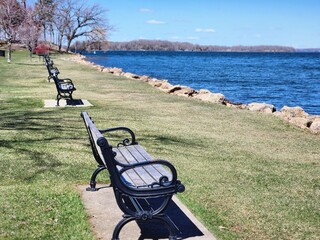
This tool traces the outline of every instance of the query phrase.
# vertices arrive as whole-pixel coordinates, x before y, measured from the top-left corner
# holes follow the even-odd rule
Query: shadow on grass
[[[31,182],[39,176],[50,172],[51,174],[62,170],[56,170],[64,165],[67,169],[72,168],[69,162],[62,159],[67,159],[75,152],[67,152],[73,148],[72,142],[85,138],[79,135],[79,124],[83,124],[78,114],[66,113],[58,111],[42,111],[38,112],[14,110],[5,112],[0,117],[0,127],[1,131],[0,148],[5,157],[0,160],[2,167],[0,170],[1,175],[0,180],[4,182],[8,179]],[[66,173],[61,172],[57,173],[68,178],[68,175],[74,175],[74,173],[70,174],[68,169]],[[66,148],[65,144],[70,144]],[[85,134],[85,130],[82,132]]]

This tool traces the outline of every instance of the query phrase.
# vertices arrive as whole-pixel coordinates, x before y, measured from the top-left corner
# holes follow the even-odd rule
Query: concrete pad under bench
[[[59,103],[60,106],[56,106],[57,102],[56,100],[44,100],[44,106],[45,108],[68,107],[84,107],[93,106],[88,100],[82,99],[77,99],[69,100],[61,99]]]
[[[122,213],[117,204],[114,195],[112,187],[107,187],[97,186],[100,191],[86,191],[87,186],[80,185],[78,188],[92,227],[92,229],[98,239],[103,240],[110,240],[115,226],[122,218]],[[202,240],[217,240],[195,217],[174,195],[172,204],[169,205],[170,210],[168,211],[170,218],[172,218],[180,232],[178,235],[178,239]],[[140,238],[140,229],[134,220],[127,225],[120,231],[120,239],[126,240],[131,239],[131,240],[142,239],[153,239],[148,237]],[[163,234],[160,229],[150,226],[152,234]],[[160,236],[158,239],[167,239]],[[171,212],[172,216],[170,216]]]

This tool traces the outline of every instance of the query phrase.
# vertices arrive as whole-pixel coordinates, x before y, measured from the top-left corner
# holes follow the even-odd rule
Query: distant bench
[[[175,167],[167,161],[163,160],[154,160],[136,141],[135,134],[129,128],[123,127],[111,128],[99,131],[86,111],[81,114],[87,130],[93,155],[99,166],[92,175],[89,190],[96,191],[96,178],[99,173],[104,170],[108,171],[110,179],[118,206],[124,213],[123,218],[116,226],[113,233],[112,240],[118,240],[120,232],[124,225],[134,220],[140,225],[144,226],[155,222],[167,227],[169,234],[169,239],[173,240],[177,238],[175,226],[166,213],[164,213],[174,193],[184,192],[185,187],[177,178],[177,173]],[[119,142],[116,147],[111,146],[106,137],[102,134],[112,133],[124,132],[128,134],[130,138],[125,138]]]
[[[48,71],[49,77],[48,75],[48,80],[53,79],[57,90],[57,96],[56,98],[57,102],[57,106],[59,106],[59,103],[61,99],[68,99],[73,100],[73,96],[72,95],[73,93],[76,89],[71,79],[67,78],[61,79],[58,77],[59,71],[57,67],[54,67],[54,64],[52,60],[49,55],[44,55],[45,64]]]
[[[63,79],[59,79],[58,76],[54,75],[52,76],[53,80],[54,80],[57,91],[57,98],[56,96],[57,102],[57,106],[59,106],[59,101],[62,99],[68,99],[73,100],[73,96],[72,95],[73,93],[76,89],[71,79],[67,78]]]
[[[57,67],[54,66],[54,62],[53,61],[50,57],[49,55],[44,55],[43,57],[45,61],[45,63],[48,73],[48,79],[49,83],[51,78],[52,79],[55,74],[56,77],[60,73]]]

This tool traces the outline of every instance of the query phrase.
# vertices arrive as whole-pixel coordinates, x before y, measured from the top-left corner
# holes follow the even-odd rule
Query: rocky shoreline
[[[68,59],[70,59],[78,63],[89,65],[95,68],[99,71],[104,72],[118,76],[123,76],[130,79],[139,80],[148,83],[154,87],[158,88],[160,90],[169,94],[197,99],[201,101],[224,105],[228,107],[272,114],[283,119],[283,120],[300,128],[305,129],[315,134],[320,134],[320,115],[311,115],[307,113],[299,106],[293,107],[284,106],[280,111],[277,111],[274,105],[270,104],[253,102],[249,104],[235,103],[225,98],[224,94],[218,93],[213,93],[205,89],[196,90],[186,86],[170,84],[167,80],[161,80],[147,76],[141,76],[133,73],[125,72],[120,68],[100,66],[86,60],[86,57],[81,55],[76,55]]]

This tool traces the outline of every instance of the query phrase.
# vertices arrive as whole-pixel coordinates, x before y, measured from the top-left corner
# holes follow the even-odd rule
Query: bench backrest
[[[81,116],[82,117],[89,137],[89,140],[93,155],[97,163],[101,166],[105,166],[105,164],[101,158],[97,148],[96,149],[96,144],[94,143],[92,133],[90,127],[89,129],[89,125],[93,124],[94,123],[87,113],[82,111]]]

